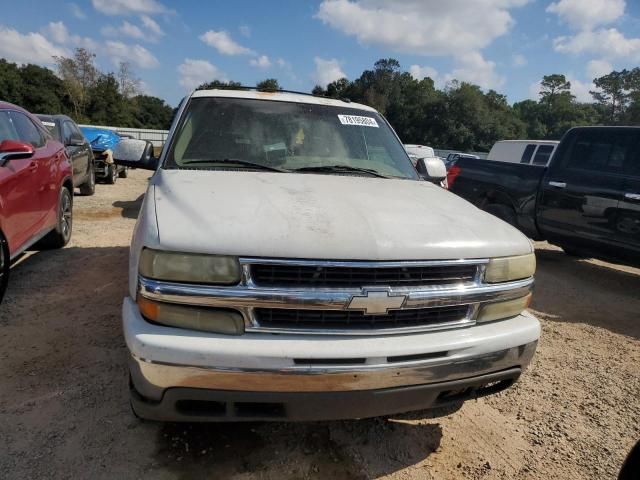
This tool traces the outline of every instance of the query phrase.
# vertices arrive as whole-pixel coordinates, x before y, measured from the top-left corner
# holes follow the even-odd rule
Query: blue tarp
[[[92,127],[80,127],[83,134],[91,144],[92,150],[102,151],[108,149],[113,149],[117,143],[121,140],[121,137],[115,132],[111,130]]]

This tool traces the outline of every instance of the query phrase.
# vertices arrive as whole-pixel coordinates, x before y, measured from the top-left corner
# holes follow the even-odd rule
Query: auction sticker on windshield
[[[361,116],[347,115],[338,115],[339,121],[340,119],[341,124],[346,125],[351,125],[372,127],[379,128],[379,126],[375,118]]]

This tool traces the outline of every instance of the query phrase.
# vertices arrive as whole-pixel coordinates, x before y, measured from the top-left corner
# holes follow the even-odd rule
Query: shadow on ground
[[[122,217],[126,218],[137,219],[144,198],[144,194],[141,194],[136,200],[132,201],[117,201],[113,202],[113,207],[121,209],[121,213]]]
[[[640,335],[640,275],[636,269],[623,270],[611,264],[600,264],[590,261],[571,257],[560,251],[543,249],[536,252],[538,264],[536,275],[536,288],[531,309],[544,314],[546,318],[552,321],[588,324],[639,339]],[[610,310],[615,306],[616,315],[611,315]]]
[[[183,424],[166,424],[158,430],[158,451],[156,457],[160,470],[169,470],[181,479],[201,477],[214,478],[226,478],[238,475],[244,478],[279,479],[285,478],[340,479],[363,479],[377,477],[395,472],[423,461],[440,446],[442,431],[438,424],[410,424],[377,418],[350,422],[287,423]],[[370,463],[364,463],[365,457]]]

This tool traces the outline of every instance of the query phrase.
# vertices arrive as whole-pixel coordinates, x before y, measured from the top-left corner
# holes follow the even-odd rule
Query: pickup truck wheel
[[[505,205],[497,204],[490,204],[485,207],[485,211],[497,217],[513,226],[517,228],[517,217],[516,213],[512,208]]]
[[[112,164],[107,166],[106,184],[115,184],[117,180],[118,177],[117,166]]]
[[[0,303],[1,303],[8,284],[9,275],[10,271],[10,256],[9,251],[8,244],[4,235],[0,231]]]
[[[72,215],[73,201],[71,193],[68,189],[63,187],[60,192],[57,213],[57,224],[54,230],[47,235],[37,244],[36,248],[47,249],[63,248],[70,241],[72,230]]]
[[[95,194],[96,177],[95,176],[95,168],[92,163],[87,181],[82,185],[79,188],[81,194],[86,196],[90,196]]]
[[[119,172],[118,177],[121,178],[127,178],[128,176],[128,171],[126,167],[124,169]]]

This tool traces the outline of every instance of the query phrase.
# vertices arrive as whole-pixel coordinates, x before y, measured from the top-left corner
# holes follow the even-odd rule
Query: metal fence
[[[91,127],[112,130],[119,134],[123,135],[130,136],[136,139],[150,141],[154,146],[156,148],[160,149],[164,144],[168,136],[169,130],[142,129],[114,127],[110,126],[88,125],[79,125],[83,127]]]

